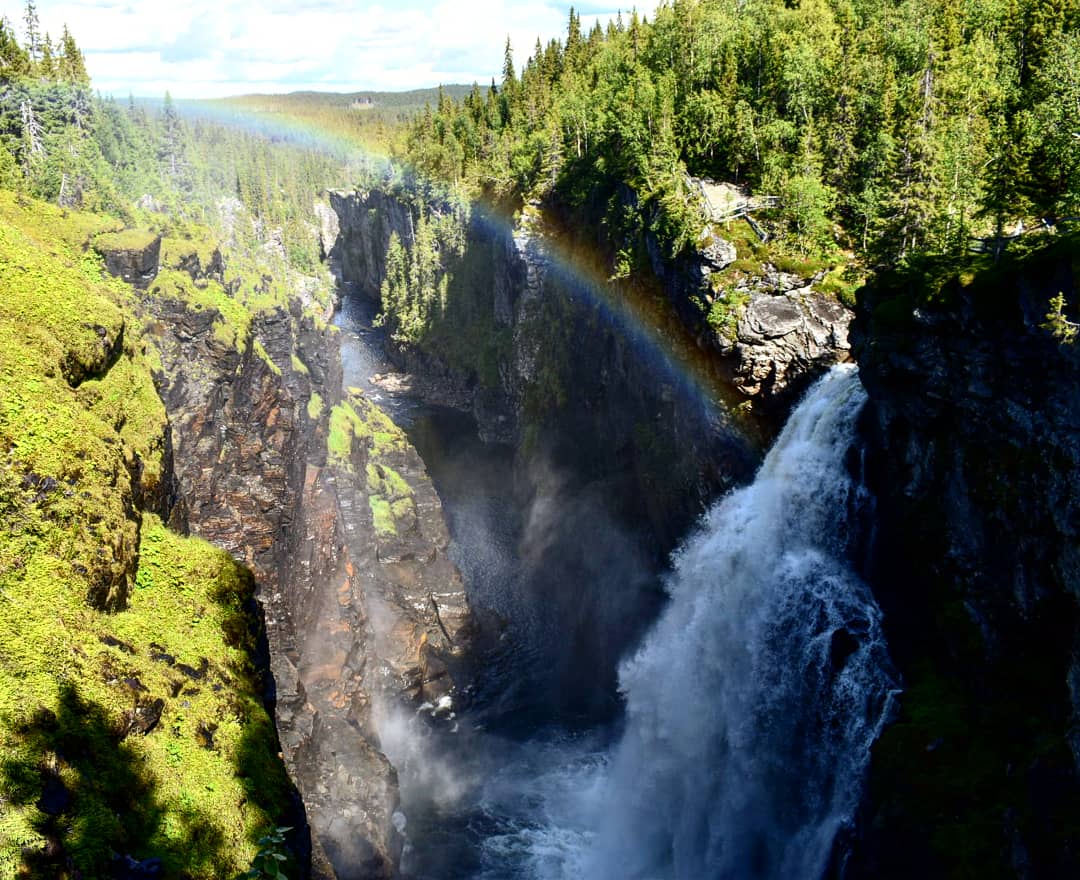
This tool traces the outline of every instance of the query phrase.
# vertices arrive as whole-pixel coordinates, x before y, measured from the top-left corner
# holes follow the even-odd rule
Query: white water
[[[895,691],[876,603],[845,560],[846,522],[859,497],[844,462],[865,395],[853,368],[838,367],[817,383],[798,407],[751,485],[719,501],[678,553],[668,586],[672,600],[636,655],[622,665],[620,679],[627,702],[626,733],[605,759],[569,747],[560,754],[562,763],[523,775],[529,790],[521,823],[488,841],[485,847],[496,866],[509,849],[528,849],[527,867],[505,874],[496,869],[484,876],[609,880],[709,880],[713,878],[818,878],[825,870],[836,834],[849,821],[857,804],[871,745],[886,720]]]

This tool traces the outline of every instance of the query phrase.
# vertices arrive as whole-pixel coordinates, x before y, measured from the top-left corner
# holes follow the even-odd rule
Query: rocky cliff
[[[414,378],[415,389],[439,403],[470,409],[485,440],[510,443],[518,448],[523,502],[544,489],[540,475],[571,469],[579,485],[601,484],[624,522],[648,523],[644,531],[659,554],[667,551],[712,494],[750,475],[756,458],[753,435],[689,377],[688,367],[674,362],[657,342],[604,298],[612,293],[576,267],[536,206],[527,206],[519,223],[512,228],[475,209],[465,231],[464,256],[443,261],[450,304],[431,325],[431,332],[417,343],[389,340],[388,354]],[[408,247],[415,247],[415,209],[407,199],[376,190],[363,193],[329,193],[334,222],[325,224],[326,251],[345,280],[376,300],[386,272],[386,247],[393,233]],[[424,209],[435,213],[449,209],[433,203]]]
[[[291,789],[280,761],[272,721],[262,701],[253,580],[228,554],[204,541],[179,535],[161,523],[178,505],[170,427],[152,375],[158,358],[139,313],[142,294],[104,274],[87,241],[117,222],[0,192],[0,497],[0,876],[128,878],[138,876],[215,878],[235,876],[252,865],[261,837],[285,819]],[[157,236],[109,233],[127,254],[140,238],[150,252],[140,277],[156,275]],[[124,275],[125,261],[111,261],[110,267]]]
[[[1076,771],[1080,754],[1080,615],[1080,405],[1080,350],[1047,328],[1050,298],[1059,293],[1075,304],[1075,240],[1065,239],[976,276],[934,283],[934,266],[885,280],[864,292],[854,338],[862,376],[871,400],[865,419],[867,479],[879,505],[868,575],[886,615],[890,649],[906,681],[902,714],[874,749],[870,798],[848,877],[1075,877],[1080,863],[1080,788]]]
[[[277,724],[285,762],[302,795],[312,831],[314,873],[318,878],[395,878],[402,845],[395,770],[382,754],[376,712],[380,701],[410,704],[454,699],[454,664],[465,646],[467,613],[459,575],[444,554],[448,540],[438,500],[417,456],[394,426],[365,400],[344,396],[336,335],[292,300],[251,313],[238,309],[239,278],[221,285],[198,261],[165,268],[141,301],[161,355],[160,391],[171,423],[180,501],[173,522],[229,550],[255,572],[267,625]],[[215,276],[229,275],[219,256],[206,261]]]

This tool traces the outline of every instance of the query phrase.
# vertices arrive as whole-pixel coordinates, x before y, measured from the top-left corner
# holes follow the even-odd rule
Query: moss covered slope
[[[110,876],[114,858],[161,859],[163,877],[229,878],[251,863],[261,837],[281,814],[289,793],[271,722],[258,697],[250,575],[224,553],[201,541],[179,537],[163,527],[166,419],[151,378],[152,353],[142,342],[129,287],[103,276],[98,258],[85,249],[90,236],[116,227],[109,219],[69,213],[0,193],[0,876]]]

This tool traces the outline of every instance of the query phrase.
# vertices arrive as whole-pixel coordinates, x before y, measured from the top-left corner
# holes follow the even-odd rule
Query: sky
[[[167,89],[176,98],[207,98],[254,92],[397,90],[429,87],[442,83],[486,83],[501,75],[505,39],[510,36],[519,69],[537,41],[564,35],[571,3],[544,2],[384,0],[374,3],[339,0],[265,0],[258,2],[219,0],[37,0],[41,27],[56,38],[66,22],[83,53],[95,88],[107,94],[161,97]],[[574,3],[586,32],[597,19],[605,22],[619,10],[619,3]],[[0,11],[22,36],[23,3],[19,0],[0,0]],[[652,6],[637,7],[651,18]]]

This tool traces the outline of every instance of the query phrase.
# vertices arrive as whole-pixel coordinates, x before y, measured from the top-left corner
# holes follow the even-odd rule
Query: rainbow
[[[618,279],[607,277],[605,263],[596,252],[548,228],[539,232],[546,279],[562,286],[571,296],[586,300],[595,310],[598,317],[630,341],[635,351],[658,376],[660,382],[708,407],[710,419],[719,426],[733,428],[754,445],[762,446],[761,431],[752,414],[739,406],[741,400],[719,365],[719,359],[705,351],[679,318],[655,277]],[[320,151],[342,161],[353,179],[384,179],[400,166],[400,160],[347,136],[327,130],[314,121],[285,112],[252,109],[259,97],[239,99],[176,102],[185,116],[203,119],[223,126],[239,128],[258,136],[304,149]],[[505,236],[520,230],[512,221],[475,200],[471,203],[471,221],[494,235]]]

